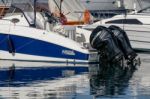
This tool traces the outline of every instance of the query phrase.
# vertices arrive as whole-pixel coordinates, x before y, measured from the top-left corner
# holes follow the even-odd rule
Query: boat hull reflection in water
[[[85,72],[88,72],[88,67],[83,65],[77,66],[79,65],[71,64],[54,64],[46,63],[22,62],[12,62],[12,65],[10,61],[10,64],[4,63],[8,65],[9,66],[1,66],[0,71],[0,79],[1,81],[0,86],[8,86],[9,83],[9,86],[21,86],[23,85],[32,83],[37,81],[52,80],[59,78],[61,78],[73,76],[79,74],[81,74]],[[18,84],[18,82],[21,82],[21,84]],[[17,63],[19,64],[16,64]],[[22,66],[23,65],[25,66]]]

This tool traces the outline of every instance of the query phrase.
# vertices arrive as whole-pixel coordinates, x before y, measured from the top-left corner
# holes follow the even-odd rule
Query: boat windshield
[[[44,18],[42,14],[38,11],[37,10],[37,6],[38,8],[37,4],[39,3],[38,0],[12,0],[11,5],[5,16],[17,15],[19,14],[20,16],[20,14],[24,16],[29,24],[30,26],[42,29],[44,29]]]
[[[17,14],[15,15],[19,14],[24,15],[26,19],[30,25],[34,24],[34,21],[32,20],[31,22],[31,18],[28,17],[29,12],[30,13],[30,15],[31,13],[34,20],[34,9],[33,2],[30,1],[32,0],[18,0],[20,1],[16,0],[12,0],[10,5],[11,5],[5,16],[9,16],[13,15]]]

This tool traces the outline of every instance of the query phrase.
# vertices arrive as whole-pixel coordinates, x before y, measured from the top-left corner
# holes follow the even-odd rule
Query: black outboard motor
[[[116,40],[112,32],[107,28],[103,26],[99,26],[95,29],[94,29],[90,37],[90,43],[93,48],[98,50],[100,55],[100,57],[103,61],[104,59],[107,60],[109,62],[116,62],[120,61],[120,60],[123,56],[123,55],[122,51],[118,48],[118,45]]]
[[[134,60],[137,55],[133,49],[131,45],[127,35],[126,32],[119,27],[113,25],[108,28],[114,33],[114,35],[117,39],[119,46],[119,47],[122,51],[124,55],[125,59],[130,60],[128,61],[132,61],[133,60],[133,58]]]

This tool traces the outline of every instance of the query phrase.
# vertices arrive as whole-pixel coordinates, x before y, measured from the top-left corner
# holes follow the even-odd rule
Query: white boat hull
[[[9,21],[5,20],[1,20],[0,23],[0,32],[1,30],[0,37],[0,59],[4,60],[25,61],[29,61],[55,62],[88,62],[88,59],[89,53],[87,49],[83,48],[83,46],[76,42],[68,38],[62,36],[56,33],[30,27],[26,26],[15,25]]]
[[[132,46],[135,50],[142,51],[146,51],[147,52],[148,51],[149,53],[150,49],[150,30],[149,25],[124,25],[124,28],[123,26],[117,25],[118,26],[125,30],[128,36]]]

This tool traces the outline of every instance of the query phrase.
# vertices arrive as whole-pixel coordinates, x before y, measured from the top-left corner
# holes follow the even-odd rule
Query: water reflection
[[[29,85],[18,87],[1,87],[0,90],[0,98],[4,98],[17,99],[71,99],[75,98],[80,95],[79,94],[80,92],[84,92],[84,87],[87,88],[89,87],[85,85],[83,86],[81,85],[86,82],[87,82],[86,75],[82,74],[84,75],[80,75],[67,78],[62,78],[55,80],[50,80],[34,83],[33,83]],[[83,89],[81,88],[83,87]]]
[[[129,84],[129,80],[132,78],[133,74],[134,73],[136,69],[136,65],[123,66],[118,64],[106,65],[102,65],[96,64],[98,65],[92,65],[89,67],[90,81],[90,90],[91,94],[95,96],[95,97],[104,96],[112,96],[125,95],[125,93],[124,93],[126,88],[127,88]]]
[[[8,65],[6,62],[7,65],[0,66],[0,79],[1,81],[0,86],[8,86],[9,83],[9,86],[21,86],[29,83],[33,83],[37,81],[52,80],[59,78],[61,78],[73,76],[78,74],[82,74],[84,72],[88,72],[88,66],[84,65],[79,65],[74,66],[73,64],[68,65],[64,64],[58,64],[40,63],[36,63],[28,62],[30,63],[24,62],[13,62],[11,65],[11,61]],[[19,85],[18,83],[19,81]]]
[[[15,62],[9,61],[7,62],[1,61],[0,72],[0,98],[5,99],[31,99],[35,98],[40,99],[53,99],[57,98],[62,99],[67,99],[65,98],[71,99],[77,96],[77,93],[78,86],[80,86],[80,88],[84,87],[84,86],[82,86],[82,83],[88,82],[86,78],[85,80],[86,76],[87,78],[88,66],[83,64],[82,65],[66,64],[39,63],[25,62]],[[84,92],[84,89],[80,89],[78,92]],[[87,86],[89,84],[87,83],[85,86]],[[87,87],[85,87],[85,88],[89,88]]]
[[[0,62],[0,99],[113,99],[150,99],[150,74],[149,69],[150,71],[150,66],[149,62],[145,62],[150,58],[146,58],[146,57],[147,56],[143,55],[144,58],[141,57],[142,64],[139,68],[139,66],[129,68],[116,65],[105,66],[96,64],[84,65],[75,65],[75,66],[70,64],[66,65],[66,64],[35,63],[30,63],[18,62],[20,63],[8,62],[4,63],[4,61]]]

